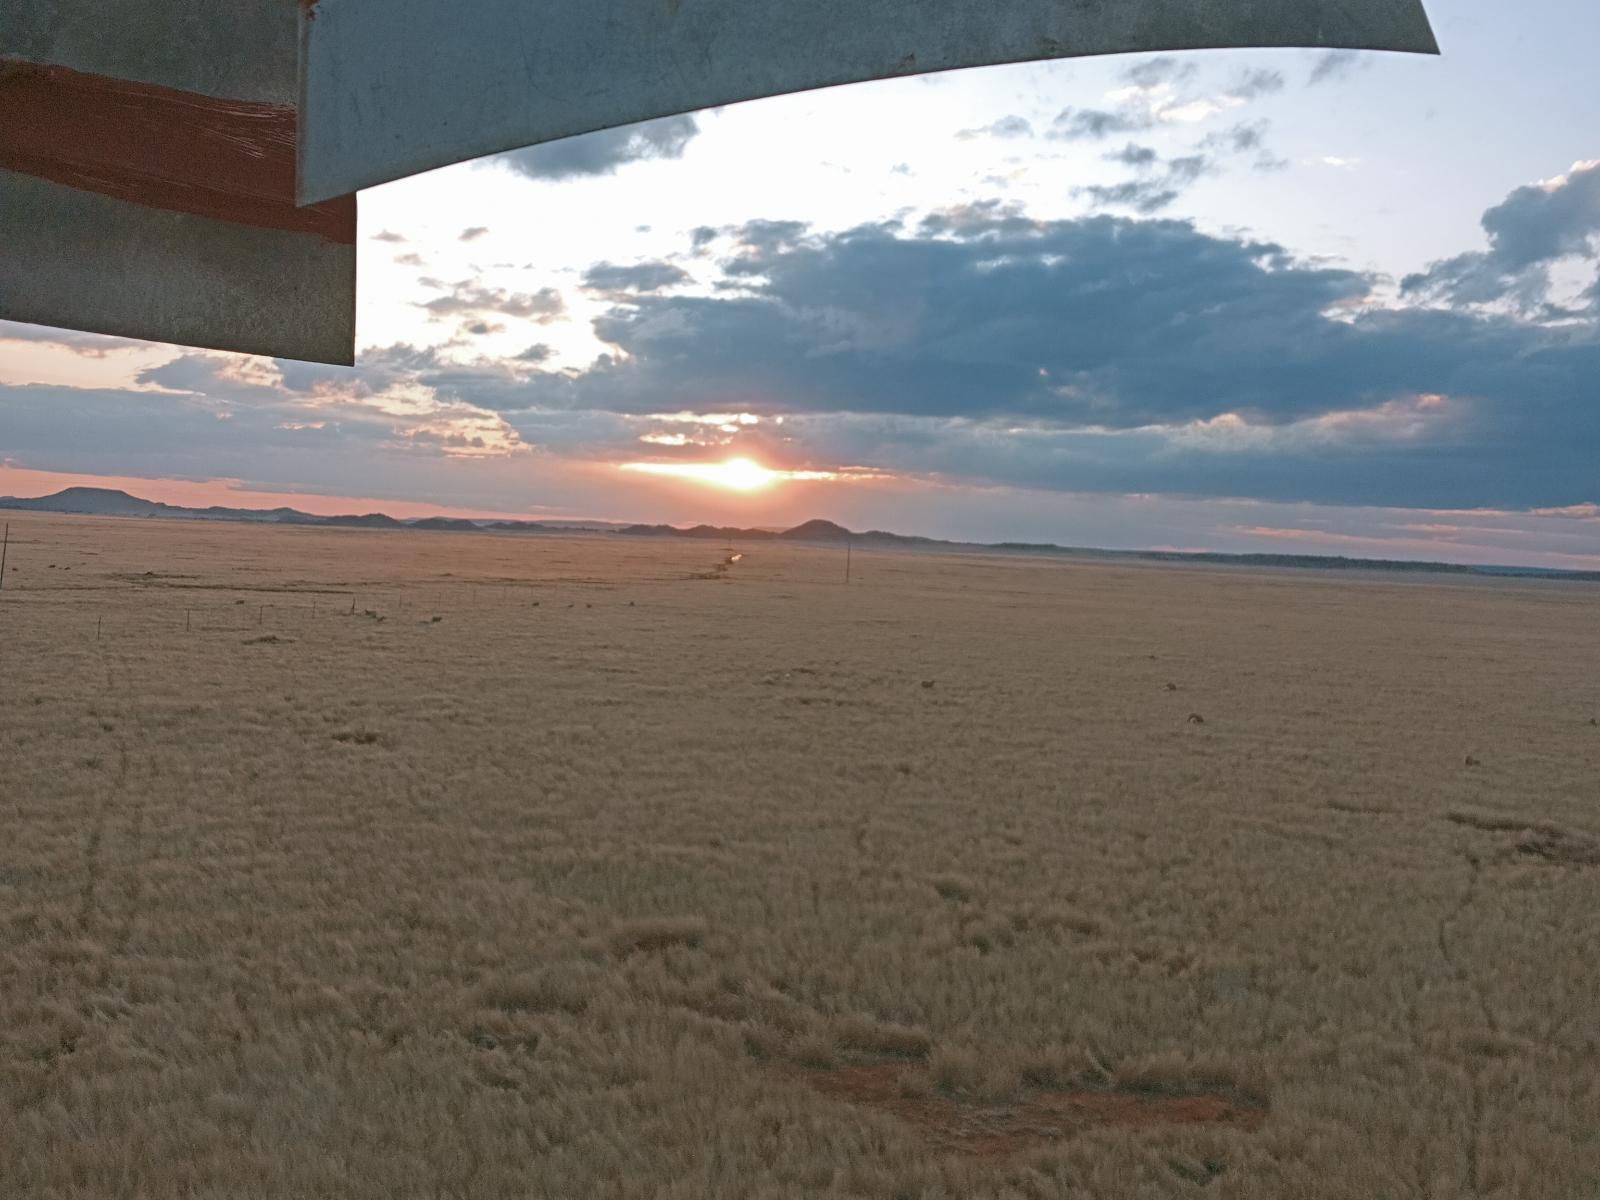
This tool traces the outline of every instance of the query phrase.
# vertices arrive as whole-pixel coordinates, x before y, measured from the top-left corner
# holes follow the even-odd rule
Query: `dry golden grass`
[[[856,553],[849,588],[832,551],[752,544],[734,565],[720,543],[279,529],[19,516],[0,607],[0,1192],[9,1197],[899,1197],[1576,1198],[1600,1195],[1600,598],[1593,588],[1083,565],[1006,558]],[[1128,1123],[1020,1145],[1004,1114],[1082,1105],[1061,1093],[1101,1094],[1133,1114]],[[1250,1121],[1165,1125],[1142,1117],[1159,1096],[1252,1106]],[[953,1133],[969,1111],[1006,1153],[958,1154],[897,1113],[921,1106]],[[868,1070],[882,1104],[829,1083]]]

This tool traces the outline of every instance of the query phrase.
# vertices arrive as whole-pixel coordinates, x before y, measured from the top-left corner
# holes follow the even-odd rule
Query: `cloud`
[[[610,175],[626,163],[654,159],[678,159],[701,130],[693,115],[678,115],[559,140],[498,155],[489,160],[530,178],[545,180],[560,180],[584,176]]]
[[[1270,126],[1269,122],[1262,120],[1251,122],[1240,122],[1225,131],[1208,135],[1204,140],[1203,145],[1213,149],[1224,149],[1237,153],[1247,153],[1260,150],[1264,147],[1265,136]]]
[[[1053,119],[1048,136],[1062,141],[1101,140],[1113,135],[1142,132],[1152,129],[1157,122],[1154,116],[1148,112],[1066,108]]]
[[[1245,100],[1251,100],[1284,90],[1286,80],[1280,71],[1265,69],[1252,69],[1243,73],[1226,94]]]
[[[1540,183],[1517,188],[1503,202],[1487,210],[1480,221],[1490,243],[1487,251],[1466,253],[1430,264],[1426,271],[1406,276],[1402,282],[1402,294],[1457,305],[1483,305],[1504,301],[1523,311],[1539,310],[1550,304],[1550,267],[1565,258],[1595,259],[1600,256],[1600,161],[1575,164],[1567,174]],[[1600,276],[1596,288],[1586,295],[1592,306],[1600,287]]]
[[[475,336],[486,336],[506,331],[506,326],[502,323],[483,320],[475,320],[461,324],[460,330],[464,334]]]
[[[405,243],[409,240],[401,234],[388,230],[384,230],[372,236],[372,240],[376,241],[399,244]]]
[[[473,226],[465,229],[459,235],[458,240],[462,242],[470,242],[478,239],[489,233],[488,227],[482,226]]]
[[[616,297],[622,297],[634,293],[655,292],[687,281],[691,277],[682,268],[667,262],[653,261],[624,266],[602,263],[591,266],[583,275],[582,284],[585,288]]]
[[[1195,154],[1169,159],[1167,163],[1167,177],[1170,182],[1177,184],[1187,184],[1196,181],[1212,169],[1210,160],[1205,155]]]
[[[1135,144],[1130,142],[1119,151],[1109,152],[1104,156],[1107,160],[1120,163],[1126,166],[1138,169],[1154,166],[1159,159],[1158,153],[1152,148]]]
[[[456,315],[482,317],[492,315],[531,320],[544,325],[565,314],[565,302],[555,289],[547,287],[533,293],[518,293],[499,288],[480,285],[471,280],[463,280],[447,287],[446,294],[415,304],[437,318]],[[443,287],[435,280],[423,280],[425,286]]]
[[[1600,413],[1588,399],[1600,361],[1600,340],[1517,319],[1379,306],[1373,277],[1329,265],[1300,263],[1278,244],[1201,233],[1187,222],[1100,217],[1037,221],[1003,205],[987,203],[941,213],[910,230],[886,222],[837,233],[731,233],[754,248],[724,266],[737,271],[739,290],[715,296],[646,295],[595,320],[596,335],[616,349],[578,372],[533,372],[514,390],[459,393],[465,401],[533,410],[630,414],[710,408],[788,416],[772,452],[911,473],[1085,491],[1152,491],[1349,503],[1557,505],[1589,502],[1596,487],[1591,448],[1600,442]]]
[[[1109,185],[1090,185],[1076,189],[1078,193],[1087,196],[1094,204],[1102,206],[1126,206],[1144,214],[1154,213],[1170,206],[1178,197],[1178,191],[1151,181],[1126,181],[1121,183]]]
[[[145,348],[145,343],[113,336],[0,320],[0,342],[23,342],[53,346],[85,358],[103,359],[114,353]]]
[[[289,483],[338,478],[341,489],[392,487],[396,472],[467,457],[508,459],[535,444],[552,471],[567,457],[614,463],[636,455],[747,454],[776,469],[832,471],[855,465],[906,478],[1077,495],[1138,493],[1332,504],[1547,510],[1572,540],[1594,539],[1600,417],[1592,382],[1600,376],[1600,313],[1562,317],[1473,304],[1389,304],[1384,280],[1326,262],[1301,260],[1270,240],[1205,232],[1188,222],[1097,214],[1076,219],[1035,219],[1017,204],[991,201],[834,232],[776,219],[685,235],[720,252],[696,270],[705,288],[648,287],[671,272],[613,275],[672,264],[595,264],[595,285],[627,287],[627,299],[592,320],[605,351],[584,366],[556,368],[544,342],[504,359],[479,358],[473,343],[366,350],[356,369],[190,353],[142,371],[133,390],[14,388],[0,391],[8,453],[40,466],[119,473],[216,474]],[[1510,196],[1485,215],[1489,257],[1509,272],[1586,245],[1585,169]],[[509,324],[562,312],[560,295],[436,281],[433,314],[458,326]],[[1203,173],[1205,154],[1148,164],[1136,185]],[[1240,526],[1288,530],[1296,521],[1249,518]]]
[[[1064,108],[1053,120],[1046,136],[1059,141],[1099,141],[1115,135],[1143,133],[1159,127],[1200,123],[1225,112],[1245,107],[1262,97],[1282,90],[1286,83],[1280,71],[1253,68],[1238,75],[1228,88],[1210,95],[1183,88],[1197,76],[1193,68],[1178,70],[1173,59],[1157,59],[1123,73],[1130,86],[1107,93],[1112,108]]]
[[[1367,64],[1367,57],[1355,50],[1342,49],[1324,52],[1318,56],[1308,76],[1307,85],[1312,86],[1343,80]]]
[[[397,264],[418,267],[422,267],[426,265],[421,256],[415,253],[409,253],[396,256],[394,260]]]
[[[780,220],[754,219],[747,222],[731,231],[745,248],[759,252],[768,253],[792,246],[806,234],[809,227],[805,222],[790,219]]]
[[[1088,197],[1096,206],[1126,206],[1146,216],[1164,210],[1177,200],[1183,190],[1214,170],[1213,162],[1204,154],[1193,154],[1167,160],[1160,175],[1108,185],[1088,185],[1075,189],[1075,193]],[[1130,145],[1118,154],[1106,156],[1114,160],[1126,162],[1144,172],[1153,171],[1162,162],[1154,151]]]
[[[1191,61],[1180,60],[1174,57],[1163,55],[1134,65],[1123,72],[1123,79],[1137,87],[1148,89],[1185,82],[1195,77],[1198,67]]]
[[[1012,139],[1033,136],[1033,127],[1029,121],[1019,115],[1007,115],[983,127],[961,130],[956,136],[963,141],[986,137],[1001,139]]]
[[[1272,152],[1266,145],[1266,136],[1270,128],[1270,121],[1262,119],[1248,122],[1239,122],[1226,130],[1208,134],[1200,143],[1200,149],[1208,152],[1237,155],[1254,155],[1250,166],[1257,171],[1275,171],[1285,169],[1290,165],[1289,160]]]

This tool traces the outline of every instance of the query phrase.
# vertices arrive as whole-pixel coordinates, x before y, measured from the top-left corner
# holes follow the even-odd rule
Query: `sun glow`
[[[764,467],[749,458],[734,458],[718,463],[650,463],[644,462],[623,464],[623,469],[680,478],[745,492],[762,489],[781,479],[790,478],[799,473],[775,471]]]
[[[636,462],[620,464],[623,470],[678,478],[742,492],[753,492],[783,481],[824,481],[848,478],[839,472],[810,470],[780,470],[767,468],[749,458],[740,457],[712,463]]]

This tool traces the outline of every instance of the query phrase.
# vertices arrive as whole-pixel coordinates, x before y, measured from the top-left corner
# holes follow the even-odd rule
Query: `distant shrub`
[[[578,971],[552,969],[544,971],[522,973],[489,981],[479,989],[478,1000],[482,1006],[509,1012],[527,1012],[540,1013],[561,1012],[576,1014],[587,1008],[590,998],[589,980]]]
[[[817,1034],[808,1034],[796,1041],[791,1049],[791,1057],[799,1065],[816,1069],[832,1068],[837,1062],[834,1044],[830,1038]]]
[[[744,1028],[742,1032],[744,1048],[751,1057],[765,1061],[782,1060],[788,1048],[788,1041],[779,1031],[752,1025]]]
[[[647,919],[628,923],[617,929],[611,937],[611,947],[614,953],[620,956],[638,952],[660,951],[675,946],[698,947],[703,943],[709,932],[706,920],[697,916]]]
[[[963,1047],[943,1047],[932,1053],[928,1068],[928,1079],[934,1089],[951,1098],[967,1102],[992,1104],[1005,1102],[1015,1098],[1021,1082],[1019,1074],[1010,1062],[982,1055],[975,1050]]]
[[[924,1031],[898,1024],[877,1022],[865,1017],[856,1016],[843,1019],[834,1026],[834,1040],[841,1049],[882,1057],[909,1059],[922,1059],[927,1057],[931,1049],[931,1039]]]
[[[1113,1072],[1113,1082],[1118,1089],[1155,1094],[1178,1095],[1215,1094],[1235,1096],[1256,1103],[1266,1103],[1267,1091],[1264,1081],[1233,1063],[1213,1055],[1191,1058],[1175,1051],[1137,1057],[1119,1064]]]
[[[1104,932],[1105,926],[1101,919],[1066,905],[1053,904],[1040,907],[1029,912],[1026,917],[1031,927],[1046,930],[1056,929],[1068,931],[1084,937],[1096,936]]]
[[[935,1052],[929,1064],[929,1077],[935,1088],[944,1093],[958,1095],[974,1091],[981,1084],[984,1068],[983,1060],[971,1049],[944,1047]]]
[[[1106,1073],[1091,1053],[1076,1047],[1057,1046],[1049,1048],[1038,1054],[1022,1059],[1019,1071],[1022,1082],[1029,1087],[1047,1091],[1070,1091],[1109,1082]]]

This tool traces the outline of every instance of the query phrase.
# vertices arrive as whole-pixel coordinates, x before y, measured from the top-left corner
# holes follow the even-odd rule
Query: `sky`
[[[31,495],[88,482],[174,503],[293,504],[304,509],[783,526],[814,517],[929,536],[1111,547],[1308,553],[1600,569],[1600,85],[1600,8],[1585,0],[1551,0],[1537,14],[1489,0],[1427,0],[1442,57],[1292,50],[1123,56],[957,72],[812,92],[666,119],[450,167],[361,193],[358,362],[352,369],[199,351],[0,322],[0,494]]]

